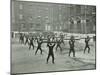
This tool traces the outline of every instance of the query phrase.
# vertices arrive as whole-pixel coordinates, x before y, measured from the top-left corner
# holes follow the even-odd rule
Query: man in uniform
[[[60,36],[61,44],[62,42],[65,46],[64,39],[64,35],[62,33]]]
[[[37,42],[38,46],[36,50],[35,55],[36,55],[38,50],[40,50],[42,55],[42,51],[41,47],[42,43],[43,43],[41,38],[40,38],[36,40],[38,41]]]
[[[48,42],[47,47],[49,47],[49,51],[47,59],[47,64],[50,57],[51,55],[52,59],[52,63],[54,64],[54,56],[53,49],[55,45],[56,44],[50,43],[49,44]]]
[[[59,46],[61,53],[62,51],[61,44],[61,40],[58,40],[57,38],[56,43],[57,41],[56,50],[56,52]]]
[[[29,44],[29,43],[28,39],[29,41],[28,35],[25,35],[26,40],[25,41],[25,45],[28,44]]]
[[[33,42],[34,38],[32,37],[28,40],[30,40],[29,45],[29,51],[32,45],[33,49],[34,51],[34,46]]]
[[[90,49],[89,44],[90,39],[88,35],[86,39],[85,37],[85,45],[84,54],[87,48],[88,48],[88,53],[90,53]]]
[[[21,32],[20,36],[20,40],[18,41],[21,41],[21,44],[24,44],[24,36]]]
[[[69,57],[71,53],[72,51],[73,53],[73,57],[75,57],[75,52],[74,45],[75,43],[74,36],[71,36],[70,40],[69,41],[70,48],[69,53]]]

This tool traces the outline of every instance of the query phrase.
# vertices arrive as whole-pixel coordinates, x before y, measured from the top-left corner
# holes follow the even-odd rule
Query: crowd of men
[[[45,43],[46,43],[47,46],[49,50],[48,53],[47,60],[47,64],[50,57],[51,55],[52,59],[52,63],[54,64],[55,63],[54,60],[54,46],[57,52],[58,49],[59,47],[61,54],[63,50],[61,46],[62,43],[65,47],[66,45],[65,44],[65,40],[68,40],[69,42],[70,49],[69,50],[69,55],[70,57],[71,53],[73,53],[73,57],[75,57],[75,41],[82,39],[86,40],[84,41],[85,43],[84,52],[83,53],[87,52],[86,51],[87,49],[89,54],[90,52],[90,47],[89,43],[90,39],[94,39],[92,40],[96,41],[96,36],[93,36],[92,38],[88,36],[86,38],[82,38],[76,39],[75,36],[70,36],[70,38],[68,39],[65,38],[65,35],[61,34],[58,36],[54,35],[56,34],[52,35],[49,34],[45,36],[40,34],[41,35],[36,35],[21,33],[19,33],[19,42],[22,44],[26,45],[27,44],[29,48],[29,51],[32,47],[33,51],[36,43],[37,43],[37,47],[35,52],[35,56],[40,49],[40,54],[43,54],[42,44]]]

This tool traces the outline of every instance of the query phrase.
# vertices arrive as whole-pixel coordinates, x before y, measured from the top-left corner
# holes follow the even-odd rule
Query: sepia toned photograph
[[[41,2],[32,1],[16,0],[11,0],[11,74],[23,74],[51,72],[57,72],[70,71],[89,70],[95,70],[96,68],[96,6],[92,5],[85,5],[57,3]]]

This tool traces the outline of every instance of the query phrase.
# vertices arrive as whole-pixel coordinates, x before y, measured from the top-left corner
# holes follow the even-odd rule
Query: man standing
[[[28,42],[29,38],[27,34],[25,37],[26,38],[25,42],[25,46],[27,44],[29,44],[29,40]]]
[[[75,57],[75,52],[74,45],[75,43],[74,36],[71,36],[70,40],[69,41],[70,48],[69,53],[69,57],[71,53],[72,51],[73,53],[73,57]]]
[[[52,59],[52,63],[54,64],[54,56],[53,49],[55,45],[56,44],[49,43],[48,42],[47,47],[49,47],[49,51],[47,59],[47,64],[50,57],[51,55]]]
[[[35,55],[36,55],[38,50],[40,50],[42,55],[42,51],[41,47],[42,43],[43,43],[41,38],[40,38],[38,39],[37,40],[38,46],[36,50]]]
[[[65,46],[64,39],[64,35],[62,33],[60,36],[61,44],[62,42]]]
[[[88,48],[88,53],[90,53],[90,49],[89,44],[90,39],[88,35],[86,39],[85,37],[85,45],[84,54],[87,48]]]
[[[32,37],[28,40],[30,40],[29,47],[29,51],[32,45],[33,49],[34,51],[34,47],[33,40],[35,38]]]
[[[59,46],[61,53],[62,51],[61,44],[61,40],[58,40],[57,38],[56,43],[57,41],[56,50],[56,52]]]

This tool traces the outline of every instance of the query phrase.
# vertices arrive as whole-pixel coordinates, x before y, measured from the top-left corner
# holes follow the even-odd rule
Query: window
[[[56,30],[58,30],[58,27],[56,25]]]
[[[51,29],[51,26],[46,24],[45,26],[45,30],[48,31],[52,30]]]
[[[19,16],[19,19],[23,19],[23,15],[21,13]]]
[[[23,28],[25,28],[25,24],[22,23],[21,26],[21,28],[25,29]]]
[[[60,26],[60,30],[62,30],[62,26]]]
[[[45,29],[47,32],[48,28],[47,23],[45,26]]]
[[[52,30],[51,29],[51,26],[49,24],[48,26],[48,31]]]
[[[23,9],[23,5],[21,3],[19,6],[19,9],[23,10],[21,9]]]
[[[30,28],[33,29],[34,28],[34,24],[32,23],[30,23]]]
[[[44,9],[47,11],[50,9],[48,7]]]

